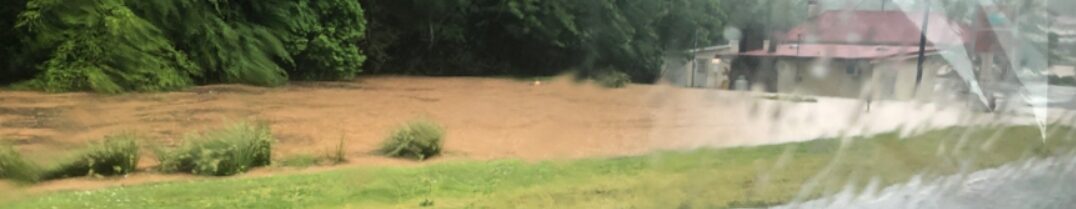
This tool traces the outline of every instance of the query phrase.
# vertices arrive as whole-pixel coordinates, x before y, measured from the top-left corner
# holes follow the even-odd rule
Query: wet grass
[[[273,164],[276,165],[286,167],[297,167],[299,168],[315,166],[320,164],[325,159],[316,157],[316,156],[305,154],[298,154],[300,155],[295,155],[283,158],[283,159]]]
[[[935,131],[909,137],[901,137],[892,133],[848,140],[830,139],[775,145],[657,153],[641,156],[530,163],[510,160],[475,162],[447,162],[418,167],[357,167],[319,173],[250,178],[232,178],[166,183],[85,191],[73,191],[44,194],[0,205],[1,208],[352,208],[702,208],[757,207],[784,203],[796,199],[809,199],[845,188],[860,188],[872,181],[884,186],[905,181],[916,175],[929,177],[984,169],[1027,158],[1073,154],[1074,146],[1072,129],[1053,126],[1047,140],[1043,141],[1035,127],[982,127],[974,129],[958,128]]]

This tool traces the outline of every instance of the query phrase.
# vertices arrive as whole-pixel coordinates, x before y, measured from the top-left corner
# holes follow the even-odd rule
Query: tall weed
[[[160,170],[166,172],[186,172],[200,175],[223,176],[232,175],[245,172],[252,168],[269,165],[271,161],[271,148],[274,141],[268,123],[257,123],[243,122],[227,128],[210,131],[188,137],[185,144],[175,149],[162,151],[157,155],[161,164]]]
[[[40,170],[37,166],[32,163],[27,161],[9,145],[0,144],[0,179],[8,179],[25,182],[32,182],[37,181]]]
[[[41,178],[47,180],[80,176],[111,176],[128,174],[134,171],[137,167],[139,155],[139,148],[133,135],[123,134],[125,135],[115,135],[106,137],[104,141],[100,143],[94,144],[82,151],[73,158],[54,167],[43,172]]]

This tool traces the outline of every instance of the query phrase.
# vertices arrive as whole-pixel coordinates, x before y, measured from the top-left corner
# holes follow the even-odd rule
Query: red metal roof
[[[915,12],[889,11],[828,11],[820,14],[808,23],[799,25],[788,32],[784,38],[785,43],[805,41],[813,36],[815,43],[832,44],[896,45],[918,45],[920,38],[921,22],[923,18],[923,13]],[[962,44],[972,40],[972,35],[965,26],[951,21],[943,15],[933,13],[928,16],[929,20],[927,31],[928,44]]]
[[[810,58],[859,59],[871,59],[892,57],[902,55],[914,54],[918,52],[918,46],[894,46],[872,45],[834,44],[783,44],[776,47],[775,52],[771,53],[763,49],[741,53],[740,55],[751,56],[795,57]],[[937,50],[933,47],[926,47],[924,50],[928,52]]]

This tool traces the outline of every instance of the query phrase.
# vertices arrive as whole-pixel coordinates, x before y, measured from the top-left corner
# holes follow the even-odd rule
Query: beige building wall
[[[839,61],[828,62],[802,59],[800,60],[784,59],[777,62],[778,75],[777,84],[778,92],[785,93],[838,97],[858,97],[865,81],[870,79],[870,70],[866,69],[861,69],[856,72],[849,72],[846,67],[851,63]]]
[[[934,90],[934,83],[938,70],[946,64],[937,60],[928,60],[924,65],[924,73],[919,89],[916,89],[915,79],[916,73],[916,65],[915,60],[894,60],[874,62],[826,61],[799,59],[781,59],[776,66],[778,70],[777,87],[778,92],[795,94],[853,98],[869,98],[875,100],[897,100],[928,99],[932,97]],[[849,71],[848,66],[852,64],[860,65],[855,70]]]
[[[876,64],[876,68],[885,72],[876,77],[883,81],[886,79],[895,79],[891,88],[891,94],[880,94],[880,98],[885,99],[910,100],[914,99],[921,100],[929,100],[937,90],[935,86],[939,71],[944,67],[948,67],[947,63],[937,57],[928,59],[924,62],[922,79],[917,89],[916,85],[917,63],[915,59],[907,59],[892,61],[884,61]],[[884,88],[888,85],[879,85],[878,88]]]

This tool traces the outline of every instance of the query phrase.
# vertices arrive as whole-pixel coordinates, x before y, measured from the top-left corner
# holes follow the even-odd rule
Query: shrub
[[[604,87],[611,88],[619,88],[624,87],[631,82],[630,76],[622,72],[616,71],[606,71],[608,72],[599,73],[592,78],[599,84]]]
[[[139,148],[132,135],[116,135],[106,137],[102,143],[95,144],[82,151],[71,160],[61,163],[57,166],[51,169],[46,170],[42,175],[42,179],[46,180],[79,176],[110,176],[127,174],[134,171],[137,166],[139,155]]]
[[[387,156],[410,158],[421,160],[437,155],[442,151],[443,135],[443,129],[438,125],[431,121],[412,121],[402,127],[397,129],[387,138],[379,152]]]
[[[267,123],[250,123],[244,122],[224,129],[214,130],[188,137],[185,144],[175,149],[158,153],[158,157],[161,164],[160,170],[166,172],[187,172],[200,175],[227,176],[245,172],[252,168],[269,165],[271,161],[271,148],[274,140]]]
[[[38,176],[39,170],[37,166],[27,161],[11,147],[6,145],[0,145],[0,178],[13,180],[17,181],[32,182],[36,181]]]

